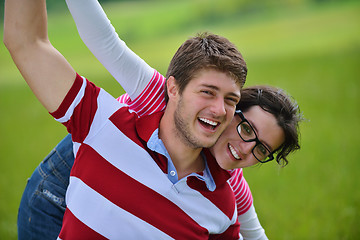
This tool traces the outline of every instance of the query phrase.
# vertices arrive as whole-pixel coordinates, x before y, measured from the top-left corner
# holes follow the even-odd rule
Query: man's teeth
[[[231,152],[231,153],[234,157],[234,158],[239,160],[240,158],[233,147],[231,147],[233,146],[229,144],[229,148]]]
[[[206,123],[215,127],[215,125],[216,127],[218,123],[205,118],[200,118],[198,119]]]

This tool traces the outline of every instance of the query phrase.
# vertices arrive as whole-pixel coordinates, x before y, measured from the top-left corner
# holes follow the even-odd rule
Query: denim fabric
[[[65,193],[69,183],[69,177],[71,168],[74,162],[73,150],[72,146],[71,135],[69,134],[58,144],[40,164],[35,170],[30,178],[29,178],[24,192],[21,201],[18,214],[18,240],[32,240],[30,239],[43,240],[56,239],[61,229],[63,216],[66,208],[65,199]]]

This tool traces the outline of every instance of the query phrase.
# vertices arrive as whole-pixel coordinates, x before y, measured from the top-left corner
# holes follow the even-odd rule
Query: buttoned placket
[[[207,187],[210,191],[214,191],[216,187],[215,183],[213,179],[206,161],[205,162],[205,170],[203,171],[203,175],[201,175],[197,173],[192,173],[187,176],[179,181],[177,172],[168,152],[165,147],[162,141],[158,136],[158,129],[156,129],[151,136],[147,143],[148,148],[153,151],[154,151],[163,155],[167,158],[167,168],[168,172],[167,176],[169,180],[173,183],[173,187],[178,193],[181,189],[183,184],[185,184],[188,177],[193,176],[197,177],[198,179],[205,182]],[[203,159],[206,159],[205,155],[201,152]]]

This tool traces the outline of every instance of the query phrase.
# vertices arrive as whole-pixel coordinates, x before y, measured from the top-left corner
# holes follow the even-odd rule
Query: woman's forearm
[[[125,42],[120,39],[114,28],[97,0],[66,0],[67,5],[76,24],[80,36],[87,47],[121,85],[129,95],[131,99],[135,99],[144,89],[154,74],[154,69],[149,66],[146,62],[139,57],[126,46]]]
[[[268,239],[263,228],[260,223],[254,207],[254,205],[252,205],[247,212],[246,212],[238,217],[238,219],[240,223],[240,232],[244,240],[266,240]]]

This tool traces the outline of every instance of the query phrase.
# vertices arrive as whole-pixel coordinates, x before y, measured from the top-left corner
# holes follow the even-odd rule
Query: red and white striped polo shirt
[[[164,110],[166,106],[164,94],[165,77],[159,73],[154,69],[154,75],[140,95],[132,102],[128,94],[124,94],[118,98],[119,102],[128,104],[130,109],[136,111],[139,116],[143,116]],[[229,182],[234,192],[235,196],[238,213],[238,217],[248,211],[251,206],[253,202],[253,197],[249,185],[244,177],[242,168],[234,169],[229,171],[231,175]]]
[[[146,144],[151,135],[158,127],[162,112],[140,118],[129,106],[120,103],[107,93],[82,77],[77,76],[73,86],[65,98],[59,109],[52,114],[58,121],[64,124],[72,135],[74,141],[80,144],[76,152],[76,158],[70,176],[70,182],[66,195],[67,208],[64,217],[59,239],[218,239],[239,239],[239,226],[236,220],[236,210],[233,191],[226,181],[230,175],[221,169],[208,151],[204,151],[210,171],[217,187],[213,192],[209,191],[204,182],[193,176],[182,179],[174,184],[167,178],[167,159],[160,154],[150,151]]]

